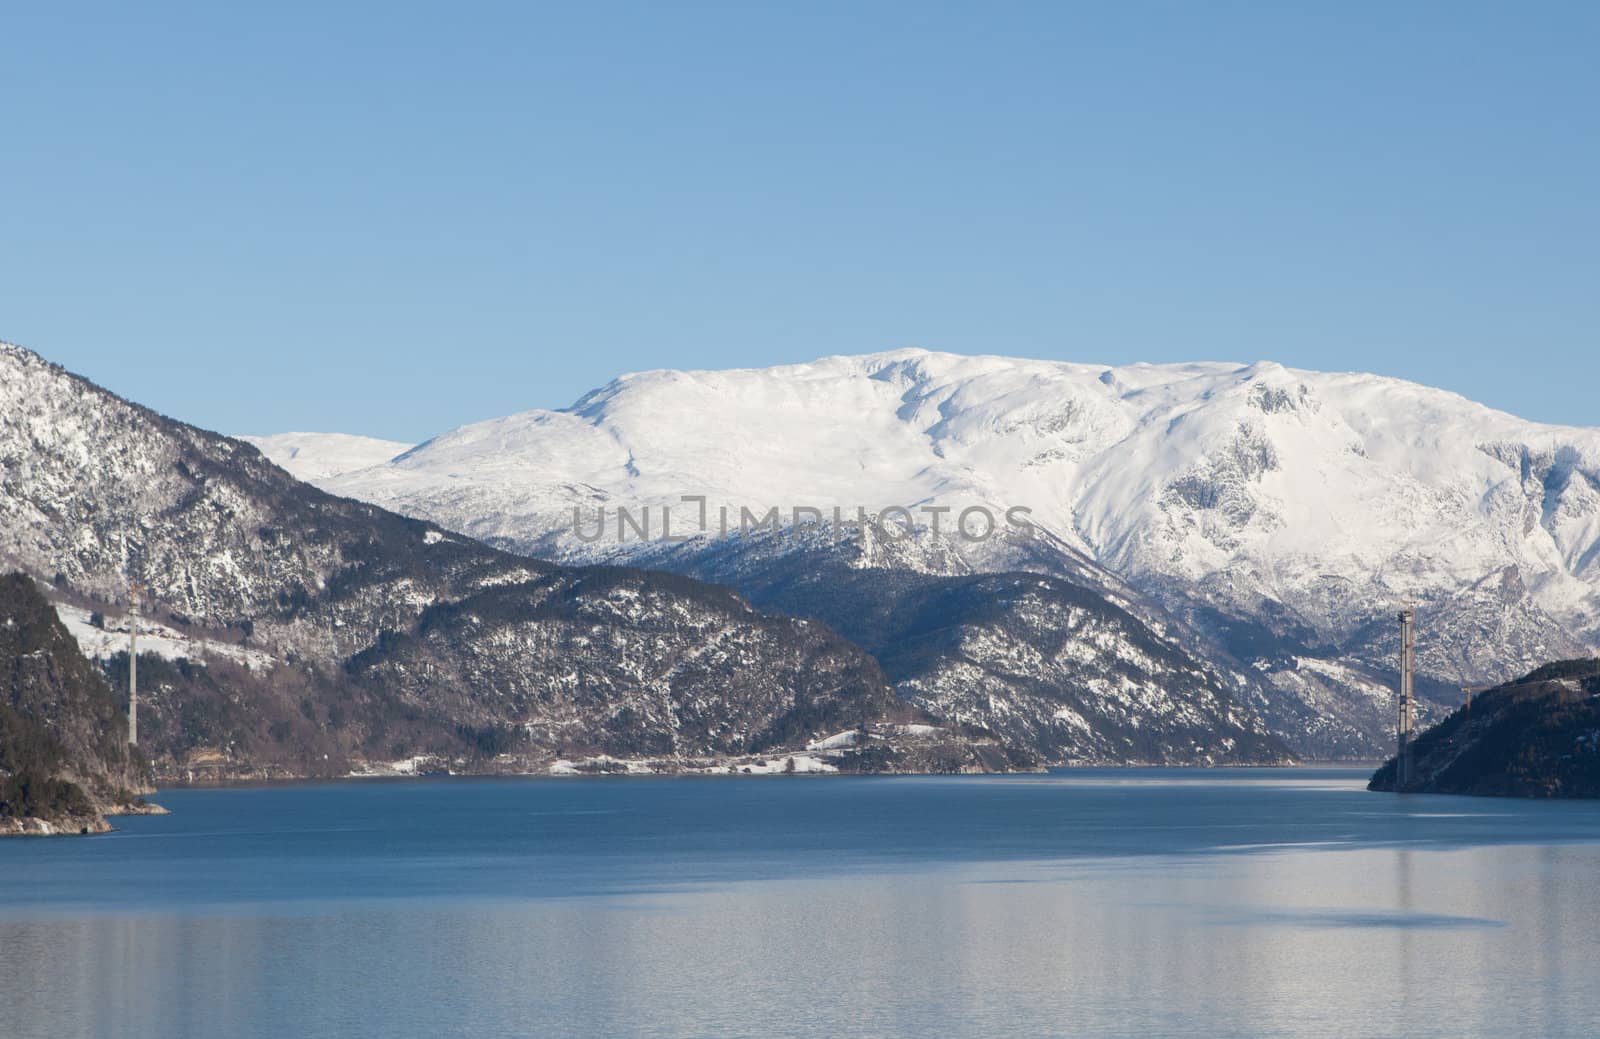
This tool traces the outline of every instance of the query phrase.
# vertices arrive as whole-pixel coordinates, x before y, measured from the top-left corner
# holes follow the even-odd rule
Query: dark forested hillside
[[[1476,696],[1470,709],[1464,707],[1421,735],[1413,742],[1411,776],[1402,791],[1524,797],[1600,797],[1600,660],[1586,659],[1549,664],[1518,680]],[[1392,759],[1373,776],[1369,789],[1391,791],[1396,789],[1396,762]]]
[[[126,719],[104,677],[83,655],[31,578],[18,572],[0,576],[0,833],[104,830],[103,812],[126,806],[147,783],[146,766],[128,752]]]
[[[1185,651],[1178,640],[1160,632],[1113,600],[1109,591],[1066,578],[1038,573],[931,574],[910,569],[856,565],[860,546],[851,540],[819,539],[811,547],[772,551],[760,541],[731,540],[677,553],[660,553],[653,561],[707,580],[726,581],[763,608],[821,620],[876,656],[901,697],[940,718],[992,730],[1007,743],[1053,762],[1254,763],[1290,760],[1294,756],[1257,711],[1264,698],[1255,684]]]

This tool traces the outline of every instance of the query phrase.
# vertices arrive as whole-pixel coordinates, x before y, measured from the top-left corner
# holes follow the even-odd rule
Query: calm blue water
[[[0,840],[0,1037],[581,1036],[1593,1036],[1600,1027],[1600,805],[1366,794],[1364,770],[1079,770],[1040,777],[456,780],[163,792],[171,816],[120,820],[121,831],[93,839]]]

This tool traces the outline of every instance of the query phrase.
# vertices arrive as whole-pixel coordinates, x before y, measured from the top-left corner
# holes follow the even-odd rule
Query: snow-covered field
[[[229,659],[253,669],[270,667],[274,662],[273,656],[263,651],[231,643],[193,638],[180,631],[141,617],[137,645],[140,654],[153,654],[169,660],[188,659],[199,661],[207,657],[220,657]],[[106,659],[129,649],[129,623],[126,617],[105,619],[103,628],[92,624],[90,611],[65,604],[56,604],[58,616],[85,655],[91,659]]]

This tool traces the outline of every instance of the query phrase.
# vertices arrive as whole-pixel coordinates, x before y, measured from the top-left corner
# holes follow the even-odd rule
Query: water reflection
[[[173,899],[171,890],[116,910],[18,897],[0,917],[1,1033],[23,1039],[64,1036],[749,1036],[1511,1035],[1588,1036],[1600,1014],[1600,901],[1593,897],[1600,847],[1563,822],[1544,843],[1502,844],[1423,834],[1426,850],[1374,840],[1342,818],[1351,846],[1323,844],[1239,853],[1196,853],[1189,838],[1143,836],[1145,854],[980,858],[971,851],[870,857],[863,847],[883,836],[846,827],[827,833],[849,866],[771,868],[767,850],[792,820],[768,820],[765,841],[725,844],[707,818],[745,819],[719,799],[794,795],[703,785],[675,809],[589,835],[614,851],[559,859],[549,831],[537,830],[539,855],[506,858],[508,840],[463,848],[389,841],[383,854],[308,864],[292,840],[196,843],[167,865],[196,858],[223,881],[210,888],[188,873],[193,899]],[[1058,847],[1051,820],[1121,831],[1155,818],[1261,831],[1232,798],[1184,802],[1186,788],[1132,783],[1120,814],[1089,796],[1079,805],[1016,804],[1006,848]],[[117,858],[86,867],[80,851],[32,845],[12,862],[33,872],[54,863],[113,884]],[[448,897],[410,887],[416,856],[445,867],[458,888]],[[662,819],[701,832],[716,868],[687,859]],[[360,862],[393,898],[347,898],[349,862]],[[1306,844],[1294,833],[1255,832],[1257,846]],[[932,795],[920,807],[930,820],[953,802]],[[678,889],[669,875],[687,860],[694,885]],[[521,894],[505,886],[518,871],[538,874]],[[728,875],[743,854],[752,864],[753,881]],[[584,798],[571,787],[534,798]],[[918,803],[895,794],[889,799],[903,811]],[[581,865],[587,881],[563,888]]]

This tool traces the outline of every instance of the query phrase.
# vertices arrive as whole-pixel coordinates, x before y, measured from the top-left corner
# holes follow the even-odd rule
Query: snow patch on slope
[[[269,668],[277,661],[271,654],[237,644],[197,638],[146,618],[141,618],[137,645],[140,655],[153,654],[169,660],[202,660],[209,656],[227,658],[252,669]],[[56,604],[57,614],[85,656],[93,660],[107,660],[129,649],[129,624],[127,617],[103,619],[101,627],[91,623],[91,611],[64,604]]]

